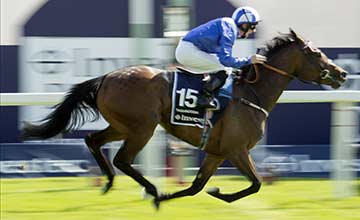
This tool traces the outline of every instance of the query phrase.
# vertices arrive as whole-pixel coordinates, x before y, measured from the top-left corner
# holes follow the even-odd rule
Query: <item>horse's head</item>
[[[316,82],[316,83],[328,85],[335,89],[339,88],[345,81],[346,79],[347,72],[342,68],[333,63],[322,51],[312,45],[310,41],[306,41],[292,30],[290,28],[290,31],[293,36],[293,38],[300,47],[300,53],[299,53],[294,75],[301,80]]]

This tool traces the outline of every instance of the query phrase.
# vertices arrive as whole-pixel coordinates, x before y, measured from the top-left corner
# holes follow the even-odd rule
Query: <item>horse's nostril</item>
[[[343,78],[346,78],[347,74],[347,72],[342,72],[341,75]]]

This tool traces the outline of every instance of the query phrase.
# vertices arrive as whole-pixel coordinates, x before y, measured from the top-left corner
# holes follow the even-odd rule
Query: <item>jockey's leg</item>
[[[214,92],[218,89],[222,87],[225,82],[227,77],[227,74],[225,70],[221,70],[216,73],[212,74],[210,74],[210,78],[204,85],[200,94],[199,98],[197,102],[197,106],[200,108],[213,109],[217,107],[213,101]]]

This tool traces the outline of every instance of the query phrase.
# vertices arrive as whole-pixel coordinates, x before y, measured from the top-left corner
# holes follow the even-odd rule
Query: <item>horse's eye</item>
[[[316,53],[315,51],[315,56],[317,57],[321,57],[321,52],[317,51]]]

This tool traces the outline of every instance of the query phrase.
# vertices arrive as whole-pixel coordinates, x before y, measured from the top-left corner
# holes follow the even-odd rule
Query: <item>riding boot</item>
[[[197,101],[197,105],[199,108],[212,109],[216,109],[216,104],[215,104],[213,99],[215,90],[221,87],[224,83],[227,77],[227,75],[225,71],[219,71],[218,73],[214,74],[210,74],[210,80],[206,81],[203,87],[199,97]]]

